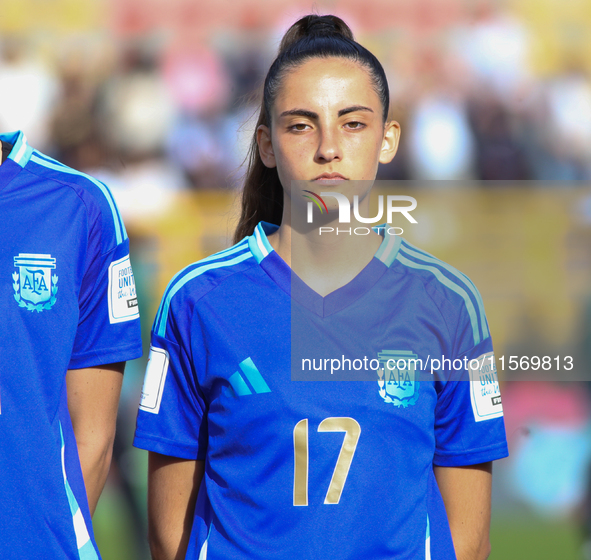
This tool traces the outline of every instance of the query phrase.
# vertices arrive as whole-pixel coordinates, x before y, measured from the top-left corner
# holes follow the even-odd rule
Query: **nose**
[[[328,128],[324,128],[320,130],[318,147],[315,156],[316,161],[320,163],[324,163],[342,159],[342,153],[338,133],[334,130]]]

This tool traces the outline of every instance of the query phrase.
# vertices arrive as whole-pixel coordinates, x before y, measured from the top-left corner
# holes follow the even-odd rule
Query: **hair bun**
[[[333,15],[307,15],[302,18],[292,25],[286,33],[283,38],[280,45],[279,52],[283,52],[302,39],[308,37],[315,37],[340,36],[353,41],[354,37],[352,31],[344,21],[338,17]]]
[[[302,21],[301,29],[302,29],[304,35],[325,35],[336,34],[343,35],[349,39],[353,39],[353,35],[350,29],[344,21],[336,16],[330,15],[319,16],[315,15],[310,15],[301,19],[295,25]]]

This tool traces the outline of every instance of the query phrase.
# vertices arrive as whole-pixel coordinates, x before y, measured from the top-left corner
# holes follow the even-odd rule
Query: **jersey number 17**
[[[361,432],[361,427],[357,421],[349,417],[330,417],[323,420],[318,427],[318,432],[345,432],[344,438],[324,502],[324,504],[338,504],[346,481]],[[308,506],[308,480],[309,458],[308,433],[308,418],[299,421],[293,429],[294,464],[293,506]]]

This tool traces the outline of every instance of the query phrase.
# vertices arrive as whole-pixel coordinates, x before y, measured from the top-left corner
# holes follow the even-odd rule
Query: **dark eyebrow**
[[[341,110],[338,112],[338,116],[340,117],[347,114],[354,112],[361,111],[366,111],[374,113],[372,112],[374,111],[370,108],[365,106],[355,105],[357,106],[352,106]]]
[[[286,111],[282,112],[279,117],[281,118],[287,116],[300,116],[308,118],[318,120],[318,114],[314,112],[308,110],[302,109],[293,109]]]
[[[280,118],[288,116],[300,116],[309,118],[313,120],[318,120],[318,114],[312,111],[304,109],[293,109],[291,110],[285,111],[280,114]],[[354,112],[361,111],[365,111],[373,113],[372,109],[368,107],[359,105],[357,105],[341,109],[338,113],[338,117],[341,117],[347,114]]]

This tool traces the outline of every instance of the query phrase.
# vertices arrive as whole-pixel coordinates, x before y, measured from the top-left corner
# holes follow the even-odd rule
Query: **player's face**
[[[334,58],[314,58],[288,72],[283,79],[272,110],[272,128],[261,126],[257,132],[260,154],[266,167],[277,167],[278,175],[286,193],[290,195],[293,180],[309,181],[308,187],[317,192],[333,189],[349,196],[359,193],[359,183],[351,184],[349,180],[374,181],[379,161],[387,164],[394,156],[398,143],[399,125],[394,122],[383,124],[383,107],[368,72],[364,66],[348,59]]]

